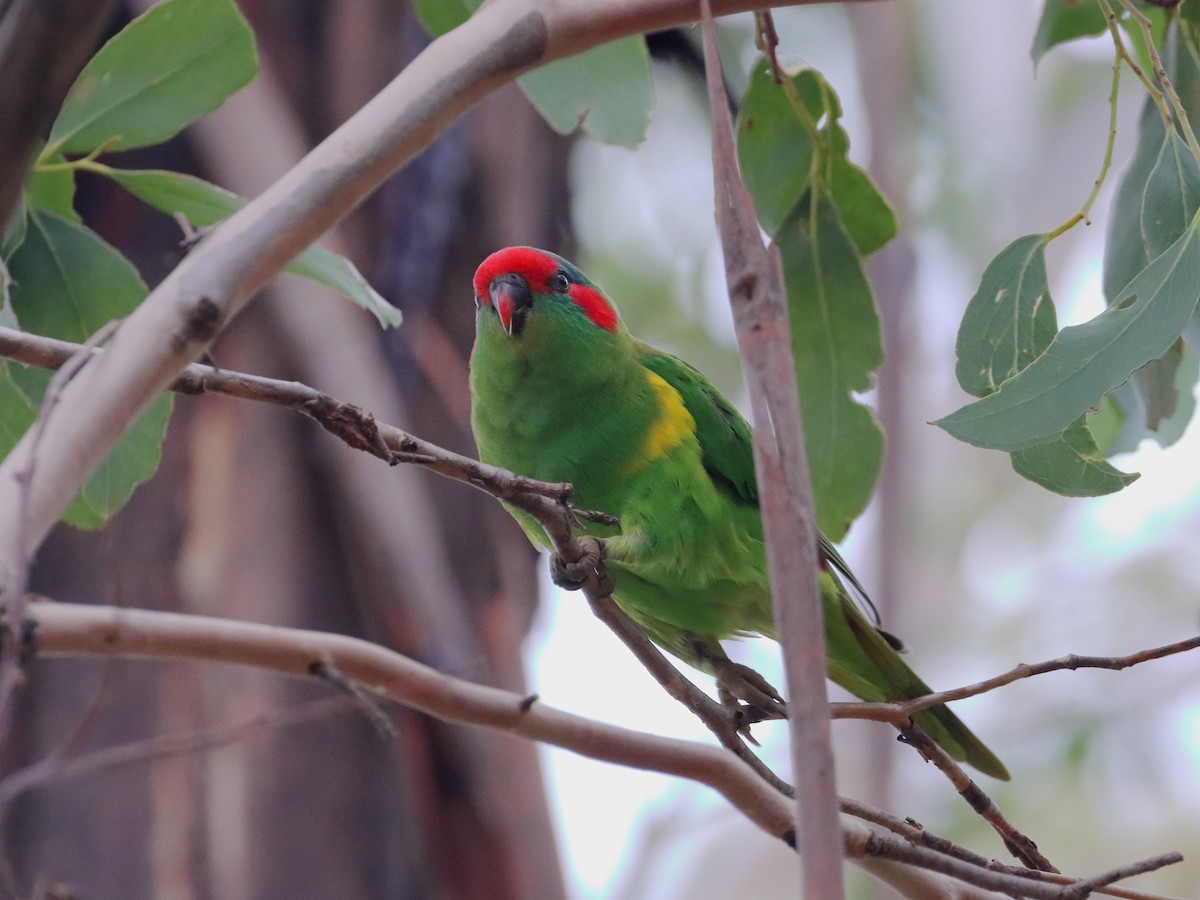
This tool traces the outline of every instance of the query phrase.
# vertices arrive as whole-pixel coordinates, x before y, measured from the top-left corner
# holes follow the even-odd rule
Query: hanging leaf
[[[1046,0],[1030,52],[1035,66],[1050,48],[1059,44],[1082,37],[1099,35],[1107,29],[1106,15],[1096,0]]]
[[[965,390],[978,397],[987,396],[1027,366],[1049,346],[1057,330],[1057,320],[1047,281],[1044,234],[1032,234],[1015,240],[991,262],[983,274],[979,287],[968,304],[958,333],[956,345],[958,381]]]
[[[814,141],[809,129],[799,115],[786,91],[773,80],[765,61],[759,60],[751,73],[749,85],[740,105],[737,121],[737,153],[744,181],[753,198],[756,212],[764,231],[773,238],[798,206],[808,188],[813,167]],[[804,94],[801,80],[807,77],[807,71],[793,79],[797,97]],[[808,119],[815,123],[820,117],[820,107],[809,111]]]
[[[203,228],[217,224],[245,205],[246,201],[238,195],[196,177],[165,170],[130,170],[102,167],[99,171],[151,206],[169,215],[181,214],[194,226]],[[402,320],[400,311],[374,290],[351,261],[317,244],[313,244],[289,263],[285,270],[314,280],[330,288],[375,315],[382,326],[398,326]]]
[[[128,261],[87,228],[49,212],[31,211],[26,238],[9,262],[14,281],[13,304],[24,330],[81,343],[109,320],[127,316],[146,295],[146,287]],[[81,528],[101,527],[110,515],[124,504],[136,486],[152,476],[157,467],[173,398],[164,394],[123,435],[66,512],[65,520]],[[40,403],[50,374],[10,364],[6,381]],[[16,409],[15,401],[10,397],[2,402]]]
[[[780,232],[777,243],[782,255],[807,452],[819,528],[833,541],[839,540],[868,502],[882,463],[883,434],[871,410],[857,401],[854,395],[870,389],[873,373],[883,361],[878,313],[858,255],[831,202],[821,198],[810,216],[797,218]]]
[[[1064,496],[1081,497],[1098,496],[1115,492],[1136,480],[1140,475],[1119,471],[1102,457],[1084,416],[1072,423],[1059,438],[1049,443],[1013,452],[1011,456],[1013,468],[1024,477]]]
[[[1163,252],[1183,234],[1200,208],[1200,166],[1182,138],[1173,129],[1165,138],[1156,161],[1147,178],[1140,212],[1141,236],[1146,249],[1146,258],[1154,258]]]
[[[1099,405],[1103,395],[1128,379],[1133,371],[1167,352],[1195,313],[1200,297],[1200,229],[1194,219],[1185,234],[1146,268],[1120,294],[1113,305],[1086,324],[1062,329],[1043,355],[991,394],[936,422],[953,436],[973,444],[1005,450],[1021,450],[1053,440],[1086,411]]]
[[[215,108],[255,77],[258,65],[253,33],[232,0],[167,0],[152,7],[106,43],[82,71],[68,95],[52,129],[45,153],[84,154],[103,145],[110,151],[163,143],[196,119]]]
[[[548,63],[518,78],[518,84],[528,99],[552,128],[561,134],[569,134],[581,129],[603,143],[633,147],[643,142],[654,101],[648,49],[642,36],[636,35],[612,41],[576,55]],[[419,20],[435,37],[463,24],[480,5],[481,0],[417,0],[416,9]]]
[[[576,55],[548,63],[518,78],[518,83],[525,95],[553,129],[562,134],[569,134],[580,128],[603,143],[633,147],[643,141],[654,101],[648,50],[643,37],[639,35],[610,42]]]

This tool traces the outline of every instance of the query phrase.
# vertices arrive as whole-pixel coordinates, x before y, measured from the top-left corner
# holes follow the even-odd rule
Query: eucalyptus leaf
[[[1062,329],[1045,352],[995,393],[968,405],[935,423],[957,438],[976,445],[1012,451],[1051,442],[1082,414],[1100,404],[1103,395],[1128,379],[1133,371],[1167,352],[1195,313],[1200,299],[1200,229],[1194,219],[1185,234],[1146,268],[1117,297],[1113,305],[1087,323]]]
[[[125,258],[86,227],[49,212],[31,210],[26,238],[9,262],[10,272],[14,280],[13,304],[23,330],[81,343],[107,322],[128,315],[147,294],[146,287],[136,270]]]
[[[1024,477],[1063,496],[1080,497],[1100,496],[1118,491],[1139,478],[1138,474],[1122,472],[1103,459],[1086,421],[1087,416],[1081,416],[1056,439],[1049,443],[1013,452],[1011,458],[1013,468]]]
[[[152,477],[161,460],[161,449],[175,398],[170,393],[164,393],[156,398],[119,437],[113,448],[96,469],[67,509],[63,519],[78,528],[93,529],[103,527],[109,518],[124,506],[137,486]]]
[[[25,187],[26,206],[47,211],[80,224],[82,219],[74,208],[75,178],[73,171],[65,169],[35,169],[28,178]]]
[[[1148,176],[1142,198],[1140,221],[1142,239],[1145,245],[1147,258],[1158,256],[1182,235],[1200,208],[1200,166],[1182,137],[1172,129],[1166,136],[1155,163]]]
[[[109,40],[84,68],[71,89],[50,134],[46,155],[58,152],[81,155],[104,145],[108,150],[121,150],[165,142],[194,120],[218,107],[226,98],[252,80],[259,68],[253,33],[232,0],[166,0],[149,9]]]
[[[246,200],[231,192],[196,177],[166,170],[131,170],[103,167],[98,170],[147,204],[169,215],[181,214],[194,226],[203,228],[213,226],[231,215],[246,204]],[[289,263],[285,270],[314,280],[330,288],[375,315],[382,326],[397,326],[401,320],[401,312],[374,290],[351,261],[314,243]]]
[[[654,101],[648,49],[642,36],[636,35],[609,42],[576,55],[548,63],[518,78],[518,83],[525,95],[553,129],[563,134],[569,134],[580,128],[601,142],[632,147],[643,141]]]
[[[1035,66],[1048,50],[1054,46],[1078,38],[1099,35],[1107,29],[1106,17],[1097,0],[1046,0],[1030,52]]]
[[[1184,358],[1187,352],[1182,338],[1176,340],[1163,356],[1149,362],[1137,371],[1131,381],[1140,398],[1143,409],[1143,422],[1150,432],[1157,431],[1161,422],[1170,418],[1175,414],[1180,394],[1176,385]]]
[[[5,458],[35,419],[36,411],[20,388],[11,376],[11,370],[18,365],[0,358],[0,458]]]
[[[785,90],[772,79],[769,68],[763,59],[752,70],[749,85],[740,105],[737,121],[737,153],[745,184],[751,194],[760,223],[769,236],[774,237],[799,204],[809,185],[815,150],[813,136],[798,115]],[[815,109],[810,117],[814,122],[820,117]]]
[[[603,143],[634,147],[643,141],[654,101],[648,49],[642,36],[636,35],[609,42],[576,55],[548,63],[518,78],[518,84],[528,99],[553,129],[562,135],[581,129]],[[462,24],[480,6],[480,0],[416,0],[416,12],[423,25],[434,35],[441,35]]]
[[[1049,346],[1057,330],[1057,320],[1048,285],[1045,257],[1045,235],[1032,234],[1017,239],[1001,252],[985,269],[978,289],[969,302],[959,329],[956,345],[958,382],[965,390],[978,397],[987,396],[1026,367]]]
[[[32,210],[26,238],[10,261],[15,284],[13,301],[23,327],[28,331],[82,343],[106,322],[128,315],[146,295],[146,286],[130,263],[87,228],[49,212]],[[67,510],[64,519],[80,528],[100,527],[156,469],[173,399],[169,395],[158,398],[124,433]],[[10,367],[10,382],[36,402],[41,402],[50,373]]]
[[[883,361],[879,317],[855,247],[828,199],[816,200],[810,215],[798,217],[780,232],[777,243],[782,255],[809,466],[819,527],[833,542],[839,540],[867,503],[879,473],[883,450],[883,434],[871,410],[857,401],[854,395],[870,389],[873,373]]]

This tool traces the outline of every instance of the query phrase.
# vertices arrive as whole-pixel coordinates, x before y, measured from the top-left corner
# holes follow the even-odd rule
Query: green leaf
[[[1132,371],[1167,352],[1193,316],[1200,301],[1200,228],[1194,220],[1182,237],[1128,284],[1112,306],[1087,323],[1062,329],[1044,353],[994,393],[936,422],[956,438],[976,445],[1007,450],[1025,449],[1052,441],[1087,410],[1098,407],[1103,395],[1128,379]]]
[[[1098,35],[1106,30],[1107,24],[1104,12],[1095,0],[1046,0],[1030,52],[1035,66],[1050,48],[1061,43],[1082,37]]]
[[[1092,417],[1093,433],[1106,456],[1136,450],[1143,440],[1153,440],[1164,448],[1172,445],[1182,437],[1195,411],[1196,401],[1194,390],[1200,375],[1200,360],[1186,344],[1180,349],[1178,341],[1166,355],[1139,370],[1131,380],[1115,389],[1109,396],[1119,405],[1122,415],[1114,434],[1102,435],[1095,424],[1098,417]],[[1174,374],[1173,386],[1167,387],[1161,380],[1168,374]]]
[[[479,0],[416,0],[415,8],[419,21],[431,34],[438,36],[449,31],[465,22],[479,5]]]
[[[402,320],[402,312],[378,293],[350,260],[318,244],[313,244],[286,266],[285,271],[314,280],[335,291],[375,315],[381,327],[398,326]]]
[[[238,195],[198,178],[166,170],[130,170],[102,167],[97,170],[112,179],[147,204],[169,215],[183,214],[196,227],[209,227],[223,220],[245,205],[246,201]],[[314,243],[285,267],[287,271],[312,279],[330,288],[375,315],[382,326],[398,326],[401,320],[401,312],[374,290],[351,261]]]
[[[866,258],[881,248],[896,235],[898,227],[894,210],[865,170],[855,164],[845,154],[834,156],[829,169],[829,192],[843,223],[861,257]]]
[[[648,51],[643,36],[632,36],[607,43],[576,55],[549,63],[518,78],[518,83],[528,99],[553,129],[562,134],[569,134],[580,128],[602,142],[633,147],[643,141],[654,101]],[[419,20],[433,35],[441,35],[464,23],[480,4],[480,0],[417,0],[416,9]]]
[[[5,458],[35,419],[36,411],[20,388],[11,376],[11,369],[18,365],[0,359],[0,458]]]
[[[17,202],[11,213],[0,238],[0,260],[7,260],[23,242],[26,231],[27,209],[25,197],[23,193],[18,196]]]
[[[987,396],[1026,367],[1049,346],[1057,330],[1057,320],[1047,281],[1044,234],[1033,234],[1019,238],[1002,251],[985,269],[979,286],[965,311],[956,342],[958,381],[965,390],[978,397]]]
[[[238,195],[197,177],[168,170],[129,170],[105,166],[97,169],[99,173],[111,179],[148,205],[170,216],[183,215],[190,224],[198,228],[210,227],[227,218],[247,203]]]
[[[110,151],[163,143],[191,122],[212,110],[255,77],[258,65],[253,34],[232,0],[166,0],[144,13],[106,43],[82,71],[68,95],[52,130],[45,154],[57,152],[83,154],[105,145]]]
[[[74,208],[75,180],[74,173],[66,169],[55,169],[49,170],[35,169],[27,180],[25,190],[27,206],[51,212],[77,223],[82,221],[79,215]],[[59,157],[52,161],[61,162]]]
[[[783,88],[774,82],[765,61],[760,59],[752,71],[750,82],[739,109],[737,123],[737,150],[744,181],[751,194],[760,223],[769,236],[774,238],[797,207],[808,188],[815,150],[812,136]],[[794,84],[810,75],[806,70],[792,80]],[[819,109],[808,116],[814,123],[819,117]]]
[[[1069,426],[1061,436],[1049,443],[1013,452],[1011,458],[1013,468],[1024,477],[1064,496],[1085,497],[1104,495],[1118,491],[1139,478],[1138,474],[1122,472],[1103,459],[1086,421],[1087,416],[1082,416]]]
[[[87,228],[48,212],[31,211],[26,239],[9,262],[11,274],[16,284],[13,294],[14,307],[24,329],[31,332],[81,343],[108,321],[126,316],[147,294],[146,288],[137,272],[127,260]]]
[[[782,255],[810,472],[819,527],[834,542],[840,539],[868,501],[882,462],[883,435],[871,411],[854,399],[854,394],[868,390],[882,358],[879,317],[855,247],[830,202],[819,199],[811,216],[799,217],[781,231],[777,243]]]
[[[760,58],[752,71],[750,85],[738,111],[738,161],[764,231],[774,238],[792,215],[805,206],[814,178],[821,193],[831,200],[860,257],[870,256],[895,235],[897,226],[894,212],[866,172],[848,159],[849,139],[839,120],[843,112],[835,91],[817,70],[803,68],[782,85],[774,83],[765,59]]]
[[[1143,407],[1143,420],[1147,429],[1152,432],[1157,431],[1160,423],[1174,416],[1179,400],[1179,393],[1176,383],[1186,350],[1182,339],[1178,339],[1164,355],[1149,362],[1134,373],[1143,377],[1131,379]]]
[[[1142,234],[1143,199],[1150,176],[1155,167],[1163,147],[1165,131],[1162,119],[1153,100],[1147,97],[1140,117],[1137,145],[1129,166],[1122,176],[1115,193],[1110,215],[1110,225],[1105,247],[1103,270],[1103,290],[1108,303],[1112,302],[1137,274],[1147,266],[1150,260]]]
[[[643,36],[637,35],[610,42],[576,55],[549,63],[518,78],[518,83],[526,96],[553,129],[567,135],[579,128],[602,142],[633,147],[643,141],[654,101],[648,51]]]
[[[79,528],[92,529],[103,527],[109,518],[123,507],[137,486],[152,477],[161,460],[161,447],[173,406],[174,397],[169,393],[158,396],[121,436],[69,506],[64,515],[65,521]]]
[[[49,212],[31,211],[27,237],[10,262],[16,286],[12,297],[23,327],[28,331],[81,343],[108,321],[128,315],[146,295],[146,288],[136,270],[122,256],[87,228]],[[121,438],[69,508],[64,518],[78,527],[97,528],[127,500],[136,486],[151,477],[156,469],[172,401],[170,395],[158,398]],[[11,367],[13,386],[32,395],[33,402],[40,402],[49,378],[48,373]]]
[[[1155,163],[1148,176],[1143,194],[1140,219],[1142,236],[1148,258],[1157,257],[1182,235],[1200,208],[1200,166],[1182,138],[1173,129],[1165,138]]]
[[[1156,104],[1148,97],[1143,105],[1134,157],[1121,179],[1114,198],[1104,256],[1103,290],[1110,305],[1128,283],[1151,262],[1150,243],[1161,249],[1178,236],[1191,218],[1180,220],[1178,212],[1182,198],[1190,193],[1194,199],[1195,163],[1188,153],[1176,166],[1179,138],[1166,130]],[[1110,452],[1134,449],[1142,439],[1149,438],[1166,445],[1178,438],[1176,426],[1160,421],[1161,400],[1177,371],[1182,378],[1191,367],[1174,365],[1168,360],[1152,360],[1132,374],[1129,389],[1119,389],[1112,395],[1123,408],[1123,427]],[[1192,116],[1200,115],[1200,72],[1191,53],[1181,46],[1179,36],[1173,29],[1162,52],[1163,62]],[[1194,377],[1189,384],[1175,383],[1175,394],[1185,401],[1177,407],[1184,412],[1193,406]],[[1171,226],[1160,220],[1159,206],[1176,211]],[[1191,324],[1184,332],[1185,339],[1192,328]]]

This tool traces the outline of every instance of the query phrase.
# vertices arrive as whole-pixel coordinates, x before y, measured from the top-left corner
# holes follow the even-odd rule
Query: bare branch
[[[299,677],[310,677],[313,664],[333,665],[343,675],[379,695],[442,719],[501,729],[566,748],[605,761],[682,776],[713,787],[769,834],[788,841],[792,827],[789,803],[739,759],[721,749],[595,723],[510,692],[471,683],[444,674],[377,645],[351,637],[181,614],[37,601],[26,607],[36,652],[44,656],[85,655],[212,661],[249,665]]]
[[[330,665],[369,691],[441,719],[493,728],[563,747],[594,759],[684,777],[712,787],[768,834],[792,843],[790,804],[741,760],[720,748],[652,735],[591,721],[538,703],[535,699],[454,678],[377,645],[351,637],[184,614],[61,603],[32,598],[25,608],[35,652],[45,656],[88,656],[193,660],[247,665],[297,677],[310,677],[313,665]],[[914,898],[946,897],[961,900],[986,900],[995,890],[1020,897],[1073,900],[1107,881],[1172,863],[1176,856],[1161,857],[1088,880],[1074,880],[1063,886],[985,868],[875,832],[856,820],[843,817],[838,826],[841,853]],[[160,752],[148,745],[122,754],[136,756]],[[201,750],[206,738],[194,736],[193,748]],[[936,871],[959,881],[938,878]]]
[[[901,729],[901,739],[918,750],[924,758],[935,765],[950,781],[957,791],[967,802],[998,834],[1009,851],[1025,865],[1034,870],[1055,873],[1059,871],[1038,849],[1036,843],[1012,826],[994,802],[963,769],[935,742],[920,727],[910,724]]]
[[[982,694],[1022,679],[1056,671],[1092,668],[1119,671],[1145,662],[1159,659],[1200,648],[1200,635],[1191,638],[1117,657],[1072,654],[1034,664],[1020,664],[1006,673],[960,688],[928,694],[911,700],[885,703],[866,703],[850,702],[833,704],[833,717],[868,719],[902,724],[904,720],[920,710]]]
[[[706,77],[711,119],[716,220],[721,237],[730,302],[753,413],[753,446],[776,631],[783,651],[789,710],[790,743],[797,798],[795,813],[801,853],[804,896],[810,900],[838,900],[844,896],[843,871],[836,852],[833,824],[838,815],[826,680],[827,668],[817,552],[818,543],[779,250],[764,246],[754,206],[739,170],[709,0],[701,0]]]

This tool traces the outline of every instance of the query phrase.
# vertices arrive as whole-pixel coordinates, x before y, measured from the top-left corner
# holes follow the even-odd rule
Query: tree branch
[[[743,762],[720,748],[662,737],[595,722],[539,703],[534,698],[471,683],[439,672],[383,647],[352,637],[185,614],[53,602],[31,597],[21,631],[29,636],[32,651],[44,656],[88,656],[216,662],[250,666],[296,677],[312,677],[313,668],[331,667],[368,691],[444,720],[503,730],[525,738],[547,742],[598,760],[686,778],[713,788],[768,834],[791,843],[792,827],[789,803]],[[873,831],[855,819],[843,818],[838,822],[839,852],[914,898],[938,897],[983,900],[997,890],[1020,897],[1066,900],[1084,896],[1096,885],[1172,863],[1176,855],[1160,857],[1087,880],[1075,879],[1061,886],[1018,874],[996,871]],[[142,744],[89,765],[106,765],[158,753],[160,748]],[[211,739],[191,736],[182,749],[202,749]],[[216,737],[232,739],[237,733],[226,731]]]
[[[827,665],[817,551],[818,543],[779,250],[764,246],[754,205],[740,175],[709,0],[701,0],[706,77],[711,121],[714,188],[717,224],[723,248],[727,283],[742,363],[753,412],[753,443],[775,627],[783,652],[789,711],[790,750],[796,787],[795,815],[800,847],[804,896],[810,900],[839,900],[844,897],[843,870],[836,851],[834,827],[838,814],[827,689]]]
[[[1020,664],[1007,672],[973,684],[950,690],[931,693],[911,700],[882,703],[841,702],[833,704],[833,718],[869,719],[901,724],[913,714],[927,708],[983,694],[1022,679],[1056,671],[1092,668],[1118,671],[1143,663],[1200,648],[1200,635],[1191,638],[1117,657],[1072,654],[1033,664]]]

